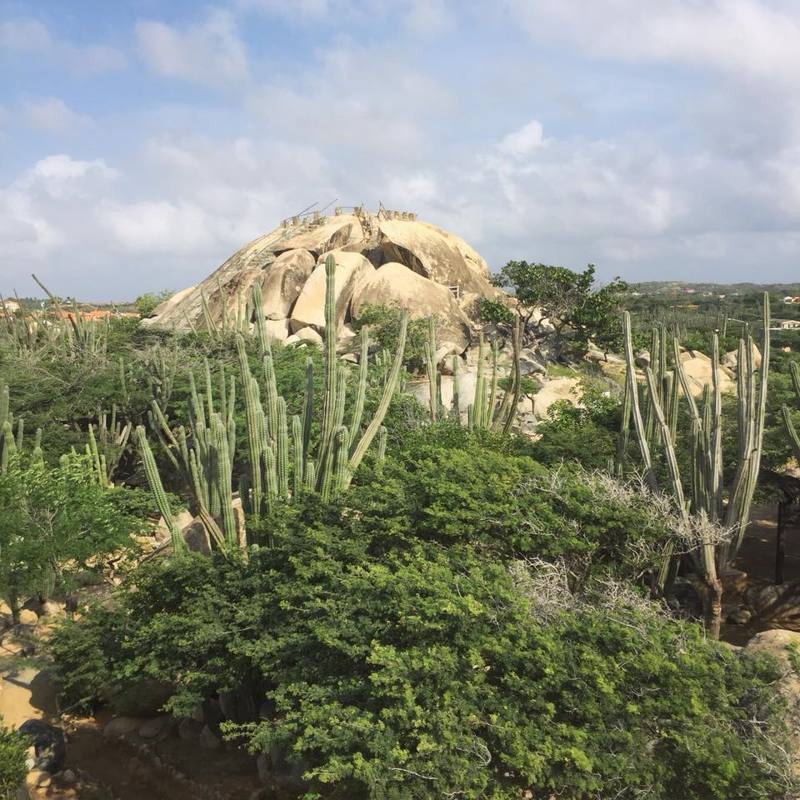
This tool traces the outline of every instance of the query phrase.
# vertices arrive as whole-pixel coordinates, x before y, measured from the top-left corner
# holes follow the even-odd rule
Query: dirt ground
[[[757,506],[753,508],[750,525],[733,567],[747,573],[747,587],[759,587],[774,584],[775,576],[776,543],[777,533],[777,504],[768,506]],[[785,585],[800,582],[800,526],[786,526],[784,534],[785,552],[783,573]],[[774,626],[756,620],[744,625],[723,624],[720,637],[731,644],[744,645],[756,633]],[[733,592],[728,591],[724,600],[727,612],[744,602],[744,597]]]
[[[106,720],[79,719],[66,726],[68,741],[66,768],[78,776],[78,782],[68,785],[55,783],[37,791],[36,797],[84,800],[246,800],[261,787],[253,757],[237,749],[225,746],[215,752],[202,748],[198,743],[171,736],[160,741],[145,742],[134,735],[125,739],[107,739],[102,734],[102,723]],[[21,658],[13,641],[7,634],[0,650],[0,715],[6,725],[17,727],[28,719],[39,718],[64,727],[64,722],[55,720],[56,710],[55,690],[46,671],[42,671],[34,660]]]

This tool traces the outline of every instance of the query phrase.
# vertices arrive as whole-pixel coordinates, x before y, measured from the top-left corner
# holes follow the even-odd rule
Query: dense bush
[[[252,749],[268,751],[273,764],[293,763],[304,775],[308,797],[407,799],[445,795],[516,800],[524,789],[571,798],[632,797],[725,799],[766,797],[779,791],[779,755],[769,736],[778,736],[769,665],[749,661],[705,639],[698,629],[619,603],[609,609],[578,605],[554,610],[497,561],[483,557],[470,547],[420,543],[374,557],[369,542],[343,538],[321,510],[307,525],[277,535],[276,548],[253,553],[248,563],[192,558],[144,568],[113,610],[97,611],[56,635],[55,654],[66,688],[84,699],[105,684],[123,687],[144,677],[174,680],[176,693],[169,707],[181,714],[219,691],[244,686],[266,702],[269,719],[229,726],[229,733],[244,738]]]
[[[603,394],[605,390],[585,379],[582,383],[581,406],[577,407],[566,401],[560,401],[551,407],[547,418],[536,427],[537,439],[532,448],[532,455],[543,464],[553,465],[565,461],[573,461],[581,464],[588,469],[606,470],[616,457],[618,436],[621,425],[621,404],[620,399]]]

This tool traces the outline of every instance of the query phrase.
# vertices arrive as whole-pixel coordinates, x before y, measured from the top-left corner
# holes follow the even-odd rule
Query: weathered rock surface
[[[460,344],[459,353],[468,345],[470,330],[469,320],[459,307],[452,292],[448,288],[429,279],[396,262],[391,262],[383,265],[358,286],[352,301],[352,314],[357,317],[367,305],[380,305],[407,310],[412,320],[436,316],[439,322],[438,340]]]
[[[581,398],[578,378],[561,377],[548,380],[534,396],[534,413],[537,418],[542,419],[546,417],[550,408],[554,403],[565,400],[573,405],[578,405]]]
[[[789,751],[790,759],[790,767],[795,777],[800,776],[800,705],[800,677],[793,667],[790,656],[791,651],[800,652],[800,633],[779,629],[759,632],[748,642],[743,652],[752,655],[766,654],[776,659],[781,668],[782,676],[775,685],[786,703],[785,719],[789,727],[790,743]]]
[[[705,385],[712,385],[712,374],[711,359],[706,355],[696,351],[687,351],[681,354],[682,366],[693,395],[697,397],[701,396]],[[728,371],[722,367],[719,372],[720,389],[722,393],[729,393],[735,391],[735,383]]]
[[[393,270],[382,273],[382,281],[392,276],[390,297],[399,293],[412,315],[418,318],[427,315],[421,308],[446,306],[446,317],[455,330],[476,319],[480,298],[506,296],[490,283],[488,264],[464,239],[433,225],[416,220],[414,215],[383,211],[374,215],[360,210],[355,213],[321,217],[296,218],[249,242],[202,282],[181,291],[160,305],[152,318],[142,321],[145,325],[179,330],[204,329],[208,325],[202,302],[205,297],[212,327],[253,325],[257,311],[249,306],[252,285],[260,285],[263,299],[260,311],[268,321],[268,335],[283,342],[307,326],[320,332],[324,324],[324,259],[330,253],[337,258],[337,325],[341,328],[364,303],[351,307],[359,283],[377,270],[394,263]],[[416,297],[402,289],[397,267],[401,265],[427,283],[414,284],[421,291]],[[441,290],[448,291],[451,296],[446,302]],[[429,291],[435,299],[426,298]]]
[[[283,320],[289,317],[290,313],[306,282],[316,266],[316,260],[310,251],[303,249],[295,249],[283,252],[265,272],[261,288],[263,305],[262,310],[264,317],[270,320]]]
[[[395,220],[382,220],[379,225],[379,243],[387,262],[399,262],[421,275],[445,286],[458,286],[462,291],[490,295],[494,293],[487,276],[478,264],[470,265],[451,239],[433,226],[420,222],[410,222]]]
[[[310,251],[317,257],[326,252],[360,241],[363,237],[363,232],[359,218],[353,215],[341,215],[328,218],[320,225],[278,242],[274,249],[278,253],[294,249],[304,249]]]
[[[738,350],[733,350],[724,354],[721,360],[722,365],[728,369],[735,372],[738,368]],[[754,341],[751,348],[752,365],[754,370],[760,368],[762,360],[761,352]]]
[[[143,721],[137,718],[122,716],[114,718],[107,723],[103,729],[103,736],[107,738],[114,738],[126,736],[137,732],[141,726]]]
[[[291,315],[291,326],[294,332],[306,327],[314,327],[322,331],[325,326],[324,310],[326,286],[326,268],[324,262],[328,255],[333,255],[337,263],[335,287],[337,326],[341,325],[344,321],[352,299],[358,285],[376,272],[374,267],[362,254],[337,250],[327,254],[317,265],[305,284],[298,298]]]

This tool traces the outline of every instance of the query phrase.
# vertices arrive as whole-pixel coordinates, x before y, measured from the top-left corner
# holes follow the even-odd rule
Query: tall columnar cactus
[[[431,422],[436,422],[441,408],[441,382],[438,370],[437,357],[436,318],[432,316],[428,319],[428,334],[425,345],[425,353],[424,357],[429,387],[429,409]]]
[[[705,388],[701,411],[693,396],[683,367],[678,340],[672,342],[673,372],[670,379],[666,370],[667,348],[663,332],[652,349],[660,354],[658,360],[645,370],[648,418],[642,417],[634,359],[629,312],[625,312],[623,320],[626,363],[626,416],[632,417],[647,482],[652,491],[660,491],[654,463],[656,448],[660,446],[667,468],[671,492],[678,510],[688,526],[692,512],[732,532],[733,539],[717,544],[704,540],[692,555],[696,570],[707,588],[706,613],[712,632],[718,634],[721,614],[722,586],[719,575],[728,565],[738,550],[749,522],[751,505],[759,474],[764,429],[770,352],[769,332],[770,322],[769,296],[765,293],[763,303],[763,329],[762,360],[757,383],[752,361],[753,341],[749,333],[740,341],[737,384],[738,448],[738,466],[725,503],[723,480],[722,413],[718,334],[712,336],[711,385]],[[676,453],[678,444],[674,416],[679,401],[678,386],[682,389],[690,419],[690,493],[685,491]],[[659,586],[663,589],[673,551],[668,548],[659,577]]]
[[[10,388],[6,383],[0,386],[0,471],[5,472],[7,467],[9,457],[12,452],[16,450],[16,443],[14,439],[13,424],[13,416],[10,410]]]
[[[170,533],[174,554],[181,554],[186,551],[186,546],[174,518],[152,451],[147,440],[145,429],[141,426],[137,426],[136,433],[147,480],[158,509]]]
[[[791,417],[791,412],[788,406],[784,405],[782,408],[782,415],[785,429],[794,453],[796,460],[800,463],[800,437]],[[800,362],[795,361],[790,364],[792,383],[795,392],[798,408],[800,408]],[[0,411],[0,419],[2,418]]]

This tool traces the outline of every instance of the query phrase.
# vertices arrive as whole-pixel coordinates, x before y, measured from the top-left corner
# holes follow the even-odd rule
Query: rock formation
[[[314,339],[324,328],[324,261],[329,254],[337,260],[337,322],[340,329],[370,304],[407,309],[412,319],[437,315],[440,327],[439,339],[460,353],[468,344],[479,297],[496,297],[501,293],[491,285],[487,263],[463,239],[433,225],[417,220],[414,214],[385,211],[372,214],[357,208],[350,215],[337,210],[331,217],[314,214],[285,220],[279,227],[244,246],[201,283],[179,292],[162,304],[145,324],[182,330],[229,324],[252,325],[258,312],[268,320],[268,332],[278,340]],[[264,300],[260,311],[249,307],[252,286],[259,285]]]

